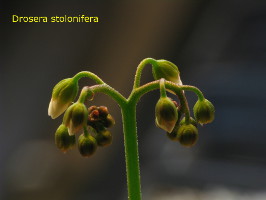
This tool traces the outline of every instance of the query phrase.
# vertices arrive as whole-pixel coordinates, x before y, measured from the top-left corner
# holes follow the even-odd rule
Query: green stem
[[[156,62],[156,60],[152,58],[147,58],[143,60],[142,60],[138,66],[137,69],[135,77],[133,89],[135,89],[139,87],[140,85],[140,81],[143,68],[148,64],[152,64]]]
[[[90,87],[88,86],[84,86],[82,90],[79,97],[78,102],[83,103],[84,103],[87,98],[89,98],[91,101],[93,98],[94,94]]]
[[[161,78],[163,79],[160,79],[160,93],[161,97],[164,97],[162,98],[167,97],[165,85],[165,79]]]
[[[127,102],[127,100],[117,91],[108,85],[106,84],[101,84],[99,85],[95,85],[90,87],[90,88],[93,93],[100,92],[105,94],[109,96],[113,99],[118,103],[120,107],[123,107]]]
[[[190,122],[190,113],[187,100],[183,91],[181,90],[176,90],[176,94],[177,94],[180,101],[182,111],[181,109],[181,112],[185,113],[185,120],[186,124],[189,124]]]
[[[197,88],[193,86],[187,85],[178,85],[174,83],[169,81],[165,81],[165,87],[170,90],[174,91],[178,96],[182,107],[183,107],[183,112],[185,113],[185,117],[186,123],[189,123],[190,121],[190,114],[188,104],[185,96],[182,90],[187,90],[195,92],[199,99],[199,100],[203,100],[205,98],[204,97],[201,91]],[[140,97],[146,93],[147,93],[160,87],[160,80],[158,80],[146,84],[134,90],[133,91],[131,94],[129,99],[131,99],[136,102],[140,99]]]
[[[127,175],[128,197],[129,200],[141,200],[141,195],[140,172],[139,162],[138,143],[137,135],[136,116],[136,106],[139,99],[146,93],[159,88],[165,91],[162,91],[163,95],[167,95],[165,89],[173,90],[179,97],[181,104],[183,104],[186,115],[186,122],[190,117],[188,107],[186,99],[182,90],[189,90],[193,91],[197,94],[199,98],[204,98],[202,93],[196,88],[191,86],[181,86],[168,81],[163,80],[151,82],[140,87],[133,89],[132,93],[128,99],[126,99],[117,91],[108,85],[106,84],[95,85],[84,89],[84,94],[87,90],[93,93],[100,92],[106,94],[115,100],[119,105],[121,109],[123,121],[124,141],[125,149],[126,167]],[[82,101],[84,96],[90,96],[89,95],[85,95],[81,97]],[[138,78],[135,80],[139,80]],[[135,85],[138,86],[138,84]]]
[[[132,91],[132,92],[129,98],[132,99],[134,99],[134,101],[138,101],[140,98],[142,96],[147,93],[151,91],[159,88],[159,84],[160,80],[155,81],[151,82],[150,82]],[[178,85],[174,83],[169,81],[165,81],[165,88],[173,91],[176,93],[177,90],[187,90],[192,91],[198,96],[199,100],[204,100],[204,96],[202,92],[197,88],[193,86],[187,85]]]
[[[84,126],[83,128],[84,132],[84,136],[87,137],[90,135],[88,131],[88,130],[87,126]]]
[[[78,73],[72,78],[76,81],[78,81],[80,78],[85,77],[91,78],[93,80],[98,84],[104,84],[104,82],[95,74],[87,71],[83,71]]]
[[[180,88],[180,89],[194,92],[198,97],[199,100],[201,101],[205,99],[205,98],[203,94],[197,87],[188,85],[182,85]]]
[[[139,163],[138,142],[137,137],[136,116],[136,104],[134,103],[130,103],[130,101],[127,105],[122,108],[123,125],[124,137],[125,152],[126,164],[127,177],[128,195],[128,199],[131,200],[141,200],[141,194],[140,173]]]

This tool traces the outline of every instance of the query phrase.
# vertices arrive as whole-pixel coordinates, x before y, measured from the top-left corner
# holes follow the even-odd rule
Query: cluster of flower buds
[[[203,124],[211,123],[214,119],[214,107],[207,99],[201,100],[203,101],[198,100],[194,107],[194,113],[195,119],[191,117],[187,121],[185,116],[181,119],[183,112],[180,108],[177,103],[169,98],[166,100],[165,97],[161,97],[157,103],[155,108],[156,120],[156,125],[166,131],[167,131],[167,135],[170,139],[174,141],[179,141],[183,145],[188,147],[192,146],[197,143],[198,137],[198,132],[197,125],[198,123]]]
[[[89,129],[89,131],[93,133],[93,135],[89,134],[83,134],[79,137],[78,146],[79,151],[82,156],[87,157],[91,156],[96,150],[98,145],[99,146],[101,147],[110,145],[112,142],[112,136],[111,132],[106,129],[111,127],[115,124],[115,120],[113,118],[109,113],[107,107],[103,106],[98,107],[96,106],[92,106],[88,108],[87,123],[87,125]]]
[[[106,128],[109,128],[115,124],[113,117],[109,113],[107,107],[103,106],[98,107],[94,106],[87,108],[83,102],[79,100],[71,105],[77,94],[78,86],[77,81],[72,78],[68,78],[61,81],[54,87],[51,100],[48,109],[48,113],[53,119],[58,117],[65,111],[63,122],[56,131],[55,136],[55,142],[58,148],[64,152],[71,148],[75,145],[76,141],[75,135],[83,130],[84,132],[79,136],[78,141],[78,147],[79,151],[82,156],[87,157],[91,156],[96,150],[98,146],[106,146],[112,143],[112,137],[111,132]]]
[[[111,115],[110,115],[108,110],[107,107],[103,106],[97,107],[95,106],[91,106],[88,110],[89,110],[89,112],[87,124],[94,130],[95,136],[96,141],[98,146],[107,146],[111,144],[112,142],[112,135],[110,131],[108,130],[107,129],[111,127],[115,124],[115,121]]]
[[[112,136],[111,132],[107,129],[114,125],[115,121],[109,113],[107,107],[103,106],[98,107],[92,106],[87,109],[85,105],[78,102],[71,105],[67,110],[64,116],[63,124],[60,125],[55,134],[55,142],[58,148],[65,152],[73,147],[76,143],[75,138],[75,134],[81,131],[84,126],[88,126],[87,127],[90,132],[81,134],[78,139],[78,148],[81,155],[85,157],[88,157],[94,154],[98,146],[102,146],[101,147],[110,145],[112,142]]]
[[[155,124],[160,128],[166,131],[169,138],[174,141],[179,141],[181,145],[188,146],[192,146],[197,143],[198,138],[198,134],[197,123],[201,124],[205,124],[210,123],[214,120],[214,115],[215,109],[211,102],[206,99],[202,99],[197,101],[193,108],[194,114],[195,119],[187,116],[182,118],[182,115],[185,114],[184,109],[181,109],[181,105],[179,106],[176,101],[174,101],[165,95],[162,95],[162,93],[165,93],[165,87],[161,91],[161,96],[157,103],[155,107]],[[164,79],[168,81],[171,81],[177,84],[182,85],[179,71],[176,65],[168,61],[164,60],[158,60],[153,63],[153,75],[155,80]],[[168,92],[174,93],[172,90]]]

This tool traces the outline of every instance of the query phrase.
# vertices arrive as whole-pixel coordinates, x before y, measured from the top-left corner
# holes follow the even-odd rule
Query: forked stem
[[[186,121],[189,121],[190,116],[186,98],[182,90],[189,90],[195,92],[200,100],[205,99],[201,91],[195,87],[186,85],[178,85],[172,82],[166,81],[163,79],[151,82],[144,85],[140,87],[140,83],[141,73],[143,69],[146,64],[151,64],[156,61],[151,58],[147,58],[142,61],[139,66],[138,66],[133,89],[128,99],[123,96],[117,91],[108,85],[103,82],[99,77],[94,74],[90,72],[81,72],[77,74],[74,78],[77,82],[81,77],[88,77],[94,80],[98,84],[90,87],[85,87],[81,94],[80,101],[85,101],[85,97],[86,98],[93,96],[88,93],[95,93],[100,92],[105,94],[109,96],[118,103],[121,109],[122,117],[123,121],[124,141],[125,150],[126,166],[127,177],[128,199],[131,200],[141,200],[141,191],[140,170],[139,163],[138,142],[137,135],[136,112],[136,107],[137,103],[142,95],[156,89],[160,88],[163,96],[166,96],[166,88],[176,93],[180,99],[181,105],[185,114]],[[86,129],[84,134],[88,135],[89,134]]]

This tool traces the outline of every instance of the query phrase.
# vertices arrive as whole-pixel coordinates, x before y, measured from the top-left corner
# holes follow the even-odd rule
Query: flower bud
[[[94,106],[90,106],[88,110],[88,122],[87,122],[89,126],[90,126],[99,132],[105,130],[105,128],[109,128],[115,124],[115,121],[111,115],[110,115],[108,110],[107,107],[103,106],[98,107]]]
[[[102,118],[106,118],[109,113],[108,108],[105,106],[99,106],[98,108],[100,117]]]
[[[155,109],[155,114],[156,118],[155,121],[157,126],[168,132],[172,132],[172,131],[174,128],[178,118],[178,114],[177,109],[175,105],[171,100],[170,98],[166,97],[161,97],[157,103]]]
[[[194,118],[190,117],[190,119],[189,123],[195,126],[196,127],[197,127],[197,123]],[[180,121],[179,125],[182,126],[180,125],[185,125],[186,124],[185,117]]]
[[[182,84],[181,80],[180,79],[180,74],[177,66],[171,62],[166,60],[157,60],[152,64],[152,68],[153,76],[155,80],[159,80],[159,79],[163,78],[168,81],[171,81],[177,84]]]
[[[97,133],[95,137],[95,138],[97,142],[98,146],[107,146],[111,144],[112,142],[112,135],[110,131],[106,130],[103,131],[99,132],[97,132]]]
[[[185,123],[185,125],[181,125],[178,129],[177,134],[178,139],[180,143],[181,144],[188,147],[192,146],[197,142],[198,138],[198,131],[196,127],[194,125],[190,124],[186,125]]]
[[[91,157],[89,156],[93,155],[97,148],[97,143],[94,137],[90,135],[86,136],[83,134],[79,136],[78,143],[78,148],[81,155],[85,157]]]
[[[55,143],[58,148],[64,152],[71,148],[75,145],[75,135],[69,135],[67,128],[65,125],[61,124],[56,131],[55,136]]]
[[[64,116],[63,121],[63,122],[68,129],[70,135],[72,135],[76,133],[82,129],[85,124],[86,126],[88,113],[86,106],[82,103],[76,102],[68,108]]]
[[[52,119],[54,119],[61,115],[68,107],[75,98],[78,92],[78,82],[76,81],[72,78],[68,78],[59,82],[53,89],[52,96],[48,109],[48,115],[51,116]]]
[[[215,109],[211,102],[206,99],[202,100],[198,100],[194,106],[193,110],[194,114],[195,117],[198,123],[203,124],[211,123],[214,119],[214,115]]]

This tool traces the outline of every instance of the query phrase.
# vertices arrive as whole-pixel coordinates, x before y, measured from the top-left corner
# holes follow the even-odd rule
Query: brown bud
[[[109,112],[106,106],[102,106],[98,107],[98,110],[101,118],[106,118],[109,113]]]

